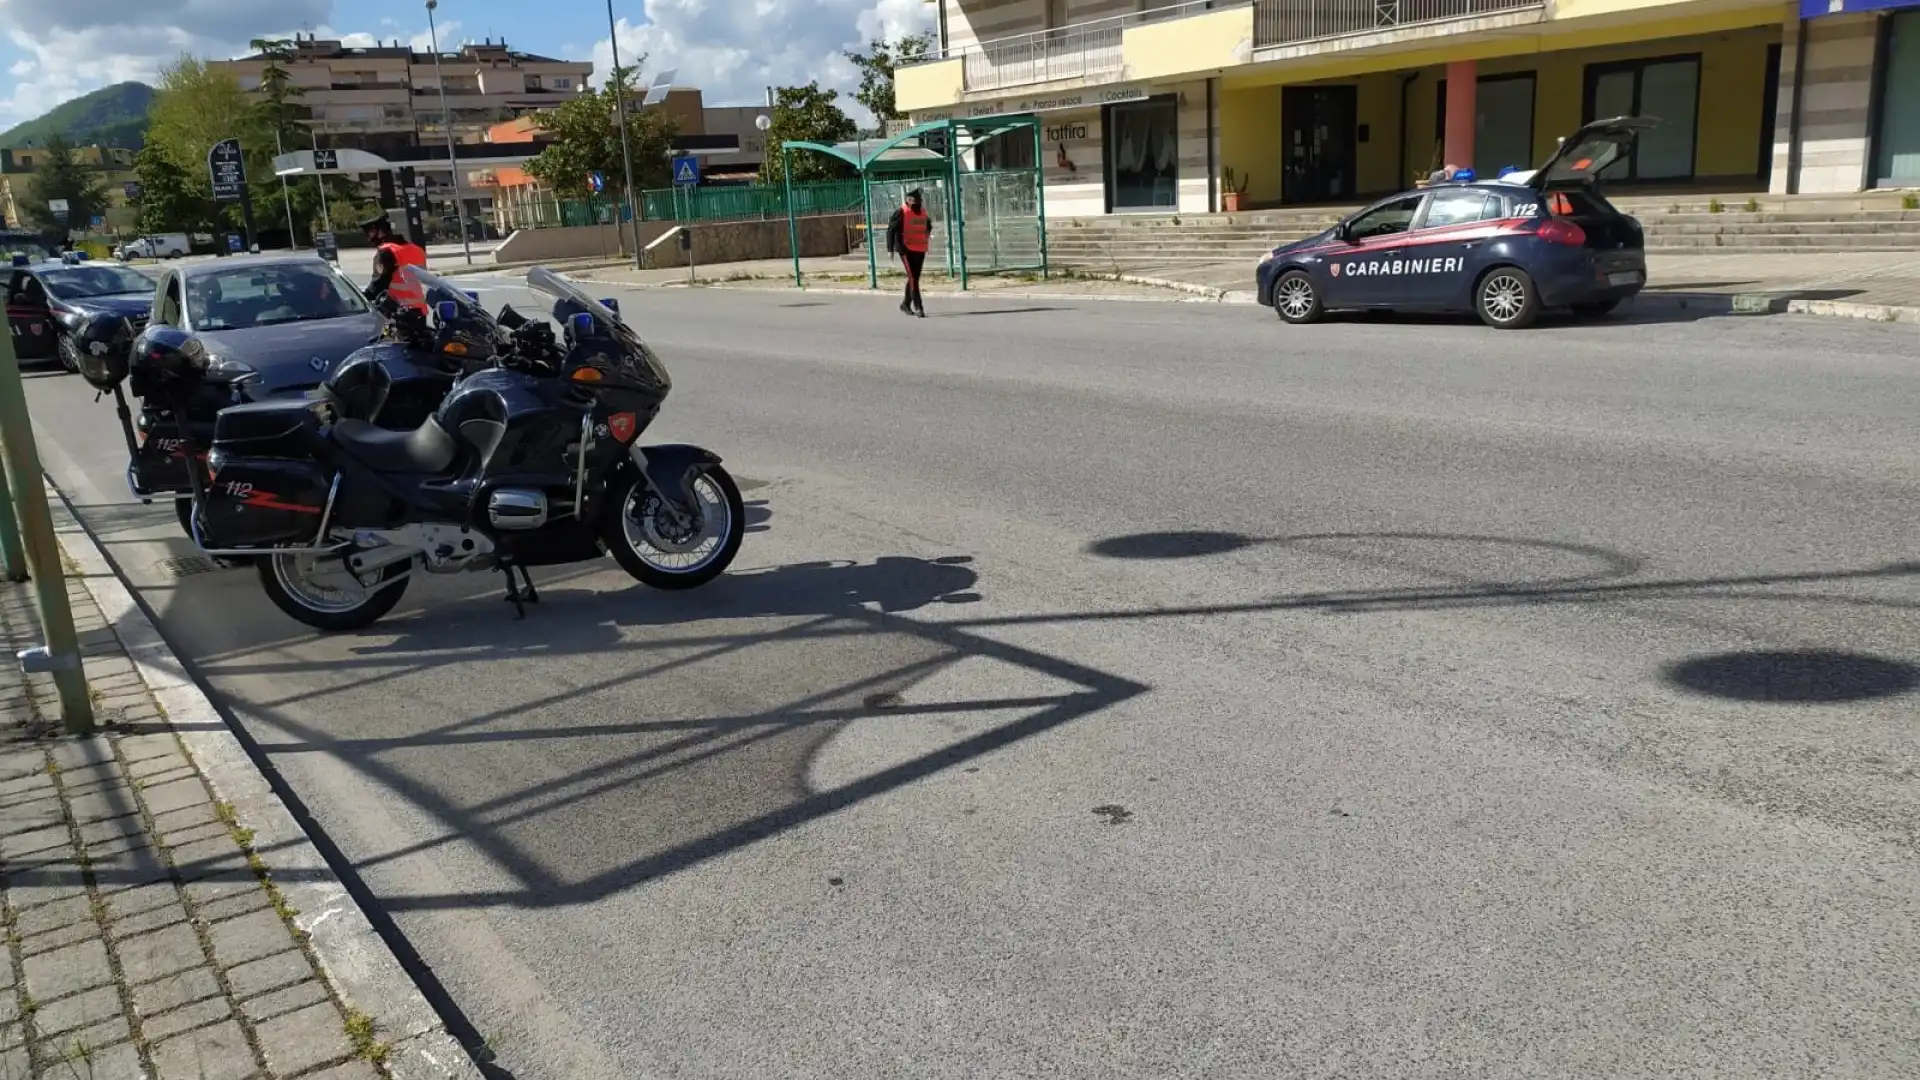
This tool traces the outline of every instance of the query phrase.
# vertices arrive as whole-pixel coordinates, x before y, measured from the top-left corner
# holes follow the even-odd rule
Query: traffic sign
[[[68,200],[55,198],[48,201],[49,208],[58,223],[63,225],[67,223],[70,208]]]
[[[698,159],[690,154],[676,155],[672,160],[672,170],[673,180],[676,185],[697,185],[700,181],[700,165]]]
[[[143,194],[143,187],[138,181],[125,181],[123,184],[123,193],[128,200],[137,200],[141,198]]]
[[[337,151],[333,149],[317,149],[313,151],[314,161],[314,170],[319,171],[330,171],[338,169],[338,158]]]
[[[242,200],[246,184],[246,175],[243,151],[238,138],[229,138],[216,143],[208,152],[208,164],[214,199],[218,202],[233,202]]]

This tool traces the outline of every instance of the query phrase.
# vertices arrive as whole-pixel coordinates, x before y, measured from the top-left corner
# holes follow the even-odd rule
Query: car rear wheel
[[[1570,309],[1577,317],[1590,319],[1604,317],[1614,311],[1618,306],[1620,302],[1618,298],[1602,301],[1572,304]]]
[[[1476,310],[1483,322],[1496,329],[1520,329],[1531,325],[1539,315],[1540,303],[1536,287],[1527,272],[1513,266],[1500,266],[1487,273],[1482,279],[1476,291]]]
[[[1275,283],[1273,297],[1275,310],[1281,319],[1291,324],[1305,324],[1318,321],[1324,313],[1324,306],[1311,277],[1302,270],[1290,270]]]

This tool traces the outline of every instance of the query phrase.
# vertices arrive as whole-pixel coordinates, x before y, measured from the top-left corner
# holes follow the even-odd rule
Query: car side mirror
[[[1334,233],[1337,239],[1343,242],[1350,243],[1354,243],[1352,227],[1350,222],[1341,222],[1335,226]]]

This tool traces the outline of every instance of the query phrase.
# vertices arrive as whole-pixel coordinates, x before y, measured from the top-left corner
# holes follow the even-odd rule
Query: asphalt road
[[[654,437],[712,445],[746,483],[756,523],[734,573],[694,595],[645,593],[611,568],[541,575],[546,603],[517,623],[490,576],[432,581],[374,631],[318,640],[272,610],[249,572],[175,573],[189,549],[164,509],[128,507],[111,415],[70,377],[32,379],[29,393],[48,465],[190,661],[270,756],[512,1075],[530,1080],[783,1077],[1913,1077],[1920,1061],[1920,335],[1911,327],[1794,319],[1632,320],[1501,334],[1456,321],[1283,327],[1260,309],[1183,304],[955,300],[908,321],[885,299],[701,290],[622,295],[679,380]],[[490,303],[526,301],[505,278],[476,278]]]

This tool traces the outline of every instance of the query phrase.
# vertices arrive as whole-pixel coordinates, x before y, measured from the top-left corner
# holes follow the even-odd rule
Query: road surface
[[[546,603],[516,623],[493,575],[433,581],[371,632],[317,639],[276,613],[249,572],[199,572],[167,509],[129,506],[111,414],[69,376],[29,381],[45,461],[172,638],[337,844],[507,1074],[529,1080],[788,1077],[1910,1077],[1920,1070],[1920,536],[1920,341],[1912,328],[1795,319],[1631,320],[1503,334],[1452,321],[1283,327],[1259,308],[956,299],[909,321],[886,299],[704,290],[620,294],[678,379],[654,437],[714,446],[744,482],[755,522],[734,574],[690,596],[641,592],[610,566],[540,574]],[[506,276],[468,279],[491,303],[528,301]]]

